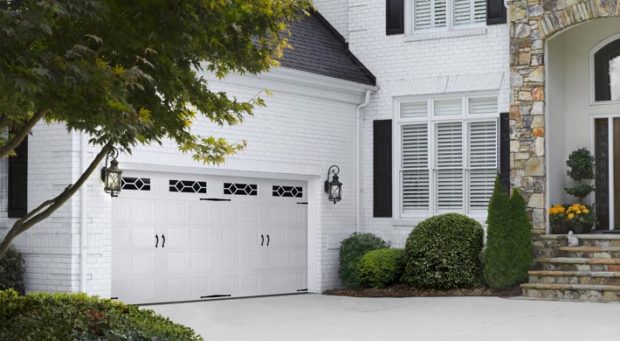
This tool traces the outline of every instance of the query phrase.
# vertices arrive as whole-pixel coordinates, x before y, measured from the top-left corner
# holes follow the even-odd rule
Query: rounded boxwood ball
[[[402,274],[402,263],[403,249],[387,249],[374,250],[365,254],[360,261],[358,268],[359,277],[362,284],[367,287],[379,288],[383,288],[398,281]]]
[[[450,213],[429,218],[418,224],[410,234],[406,242],[404,259],[405,268],[402,280],[405,284],[424,289],[450,289],[474,287],[480,284],[481,268],[480,256],[483,246],[483,229],[477,221],[461,214]]]
[[[367,252],[388,247],[388,245],[384,240],[373,234],[369,233],[354,233],[349,237],[345,239],[341,242],[339,257],[339,275],[344,286],[350,288],[356,288],[362,285],[358,274],[357,268],[360,260]]]

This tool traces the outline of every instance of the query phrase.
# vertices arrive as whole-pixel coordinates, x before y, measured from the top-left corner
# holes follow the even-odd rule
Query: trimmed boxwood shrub
[[[403,249],[391,249],[387,248],[385,249],[374,250],[365,254],[360,261],[358,267],[359,277],[363,286],[377,288],[383,288],[398,281],[402,275],[402,263]]]
[[[517,190],[513,191],[512,197],[502,188],[500,182],[496,181],[494,192],[489,204],[487,223],[487,243],[484,255],[484,279],[487,286],[496,289],[504,289],[513,287],[526,281],[528,277],[528,272],[533,262],[533,251],[531,231],[532,227],[528,216],[526,202]]]
[[[345,239],[341,242],[339,257],[339,274],[343,285],[349,288],[357,288],[362,284],[358,274],[357,268],[360,260],[367,252],[388,247],[387,243],[376,235],[369,233],[354,233],[349,237]]]
[[[450,213],[429,218],[418,224],[407,239],[404,258],[405,266],[404,274],[402,279],[405,284],[424,289],[450,289],[474,287],[480,284],[481,266],[480,257],[483,245],[483,229],[477,221],[461,214]]]
[[[141,309],[136,306],[128,306],[121,303],[89,296],[85,294],[52,294],[40,293],[21,296],[14,290],[0,291],[0,340],[171,340],[203,340],[194,331],[187,327],[177,324],[149,310]]]
[[[0,259],[0,290],[13,289],[22,294],[24,293],[24,283],[23,279],[24,273],[24,260],[20,252],[11,246]]]

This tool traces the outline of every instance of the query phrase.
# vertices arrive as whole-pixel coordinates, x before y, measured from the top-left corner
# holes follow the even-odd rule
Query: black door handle
[[[270,237],[271,236],[267,235],[267,244],[265,245],[269,246],[270,241]]]
[[[156,233],[155,237],[156,241],[155,247],[157,248],[158,247],[159,239],[158,235]]]
[[[165,240],[165,235],[162,234],[162,248],[166,247],[165,246],[166,238]]]
[[[264,242],[264,235],[261,234],[261,248],[263,246]]]

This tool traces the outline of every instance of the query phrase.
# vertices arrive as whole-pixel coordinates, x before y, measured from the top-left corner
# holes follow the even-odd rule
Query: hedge
[[[339,257],[339,272],[340,278],[344,286],[350,288],[356,288],[362,286],[361,279],[359,278],[358,267],[359,261],[367,252],[388,247],[387,243],[376,235],[369,233],[354,233],[349,237],[345,239],[341,242]]]
[[[0,291],[0,340],[157,340],[162,341],[171,340],[203,340],[192,329],[175,323],[149,310],[139,308],[135,306],[128,306],[121,303],[89,296],[85,294],[56,294],[38,293],[21,296],[14,290]]]
[[[359,277],[363,286],[377,288],[383,288],[398,281],[402,275],[402,263],[403,249],[391,249],[387,248],[385,249],[374,250],[365,254],[360,261],[358,267]]]
[[[481,268],[480,257],[483,245],[483,229],[478,222],[464,215],[450,213],[429,218],[418,224],[410,234],[406,243],[404,259],[405,265],[405,271],[402,279],[404,283],[422,289],[450,289],[474,287],[480,284]]]
[[[22,294],[24,294],[24,282],[23,278],[25,269],[25,263],[21,253],[11,246],[0,259],[0,290],[13,289]]]

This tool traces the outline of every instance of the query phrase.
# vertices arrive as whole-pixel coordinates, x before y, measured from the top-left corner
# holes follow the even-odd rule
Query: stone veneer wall
[[[511,144],[511,183],[513,187],[522,189],[528,201],[534,229],[545,229],[545,184],[546,180],[545,159],[545,57],[545,41],[556,33],[575,25],[597,18],[615,16],[620,16],[620,0],[513,0],[508,2],[508,15],[510,26],[511,105],[510,110]]]

